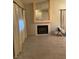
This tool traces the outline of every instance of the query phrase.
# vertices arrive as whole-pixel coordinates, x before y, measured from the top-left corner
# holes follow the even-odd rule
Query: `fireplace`
[[[48,34],[48,25],[38,25],[37,28],[37,34]]]
[[[50,34],[50,23],[39,23],[35,24],[35,35],[38,36],[43,35],[41,36],[48,35]]]

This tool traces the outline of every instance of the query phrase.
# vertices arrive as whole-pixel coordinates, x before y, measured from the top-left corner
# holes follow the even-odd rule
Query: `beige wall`
[[[50,14],[51,26],[49,27],[51,27],[50,31],[56,30],[54,29],[58,26],[60,26],[60,9],[66,9],[66,1],[64,0],[50,0]],[[29,22],[28,27],[29,28],[28,33],[31,34],[29,35],[34,34],[34,30],[33,17],[33,9],[32,5],[27,5],[26,8],[26,12],[27,16],[26,17]]]
[[[60,25],[60,9],[66,9],[66,1],[64,0],[50,0],[50,17],[52,24],[51,22],[52,27],[51,25],[52,29],[53,30],[58,26]]]
[[[32,4],[27,4],[26,7],[26,16],[27,20],[26,18],[27,28],[27,35],[29,35],[34,34],[34,30],[33,17],[34,17],[33,12],[33,4],[31,3]]]
[[[33,16],[34,17],[33,11],[34,12],[33,8],[33,4],[31,2],[30,4],[26,4],[25,9],[26,7],[26,16],[27,20],[26,18],[27,28],[27,35],[35,35],[35,25],[33,20],[34,20]],[[42,8],[43,8],[43,7],[42,6]]]
[[[42,3],[36,3],[36,9],[42,9],[40,10],[47,9],[48,9],[48,1],[46,1]]]

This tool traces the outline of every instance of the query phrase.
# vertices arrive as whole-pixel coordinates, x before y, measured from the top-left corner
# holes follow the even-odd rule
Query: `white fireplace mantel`
[[[46,23],[50,23],[52,21],[50,20],[42,20],[38,21],[34,21],[35,24],[41,23],[39,24],[43,23],[45,24]]]
[[[35,23],[35,34],[36,36],[41,35],[48,35],[50,32],[50,23]],[[48,34],[38,34],[37,31],[37,26],[39,25],[43,26],[41,25],[48,25]]]

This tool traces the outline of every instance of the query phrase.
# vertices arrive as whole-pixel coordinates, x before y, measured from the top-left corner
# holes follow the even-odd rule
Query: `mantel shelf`
[[[44,20],[46,21],[34,21],[34,23],[50,23],[52,21],[48,20]]]

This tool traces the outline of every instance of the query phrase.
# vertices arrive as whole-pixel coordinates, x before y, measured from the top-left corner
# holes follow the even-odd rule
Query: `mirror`
[[[35,3],[35,19],[36,21],[43,20],[49,20],[49,0],[36,0]]]

